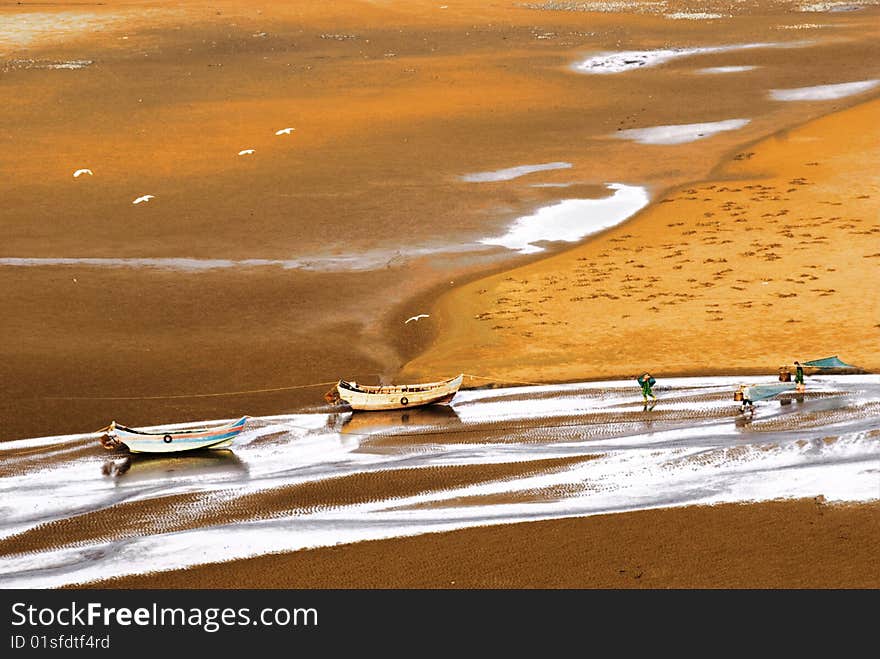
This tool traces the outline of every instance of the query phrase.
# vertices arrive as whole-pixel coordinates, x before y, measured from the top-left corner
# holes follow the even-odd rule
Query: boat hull
[[[122,427],[115,427],[112,436],[117,442],[126,446],[131,453],[175,453],[205,449],[220,449],[229,447],[233,441],[242,431],[246,422],[246,416],[233,424],[212,428],[205,428],[186,430],[173,430],[142,432]]]
[[[354,410],[366,411],[398,410],[440,404],[447,404],[452,401],[462,383],[463,375],[446,381],[421,385],[351,388],[341,382],[337,387],[338,396]]]

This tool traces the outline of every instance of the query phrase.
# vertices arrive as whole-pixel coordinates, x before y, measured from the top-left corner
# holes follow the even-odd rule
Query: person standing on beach
[[[656,401],[656,395],[653,393],[652,388],[656,381],[651,375],[648,371],[636,379],[641,388],[644,401],[646,404],[649,396]]]
[[[738,390],[734,400],[741,400],[741,412],[744,413],[748,410],[753,416],[754,412],[754,403],[751,398],[751,388],[745,385],[741,385]]]
[[[804,371],[803,367],[799,363],[798,361],[795,361],[794,364],[796,368],[795,381],[797,391],[800,392],[805,391]]]

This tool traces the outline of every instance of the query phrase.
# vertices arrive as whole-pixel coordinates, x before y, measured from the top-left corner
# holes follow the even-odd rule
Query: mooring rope
[[[83,400],[110,401],[163,400],[197,398],[218,397],[285,391],[337,384],[338,380],[333,381],[277,387],[246,390],[205,393],[181,394],[150,395],[146,396],[43,396],[44,400]],[[547,382],[536,382],[522,381],[496,376],[484,376],[465,373],[464,376],[475,379],[494,382],[501,384],[516,384],[534,386],[545,386]]]
[[[95,400],[110,401],[133,400],[156,400],[230,396],[239,395],[283,391],[313,387],[333,385],[339,381],[326,382],[248,390],[208,393],[164,395],[140,396],[121,396],[101,397],[79,396],[47,396],[42,398],[49,400]]]
[[[548,384],[547,382],[538,382],[520,381],[502,377],[495,376],[489,377],[465,373],[464,376],[476,379],[497,382],[503,384],[509,383],[512,384],[517,384],[533,386],[544,386]]]

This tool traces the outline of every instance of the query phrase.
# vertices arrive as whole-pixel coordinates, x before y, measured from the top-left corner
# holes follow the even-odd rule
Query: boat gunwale
[[[337,384],[338,388],[348,391],[370,395],[387,395],[405,393],[423,393],[441,390],[445,387],[453,387],[457,380],[463,380],[463,374],[445,380],[428,383],[422,383],[410,385],[362,385],[341,379]],[[461,387],[461,381],[459,381],[457,389]]]
[[[245,416],[232,423],[220,426],[207,426],[177,430],[166,429],[162,430],[148,431],[134,429],[114,422],[114,430],[134,435],[148,437],[164,437],[165,435],[178,436],[196,435],[209,433],[214,434],[222,434],[236,430],[242,431],[248,417]]]

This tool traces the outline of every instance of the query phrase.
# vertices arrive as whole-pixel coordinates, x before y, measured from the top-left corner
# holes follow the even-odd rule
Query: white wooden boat
[[[456,377],[438,382],[404,385],[387,385],[371,386],[340,380],[332,391],[335,396],[349,404],[355,410],[364,410],[368,411],[402,409],[427,405],[449,403],[460,388],[464,376],[461,374]]]
[[[105,430],[100,442],[105,448],[112,449],[124,444],[132,453],[170,453],[202,449],[218,449],[228,447],[244,428],[247,418],[246,416],[232,423],[218,426],[179,429],[138,430],[118,424],[114,421]]]

